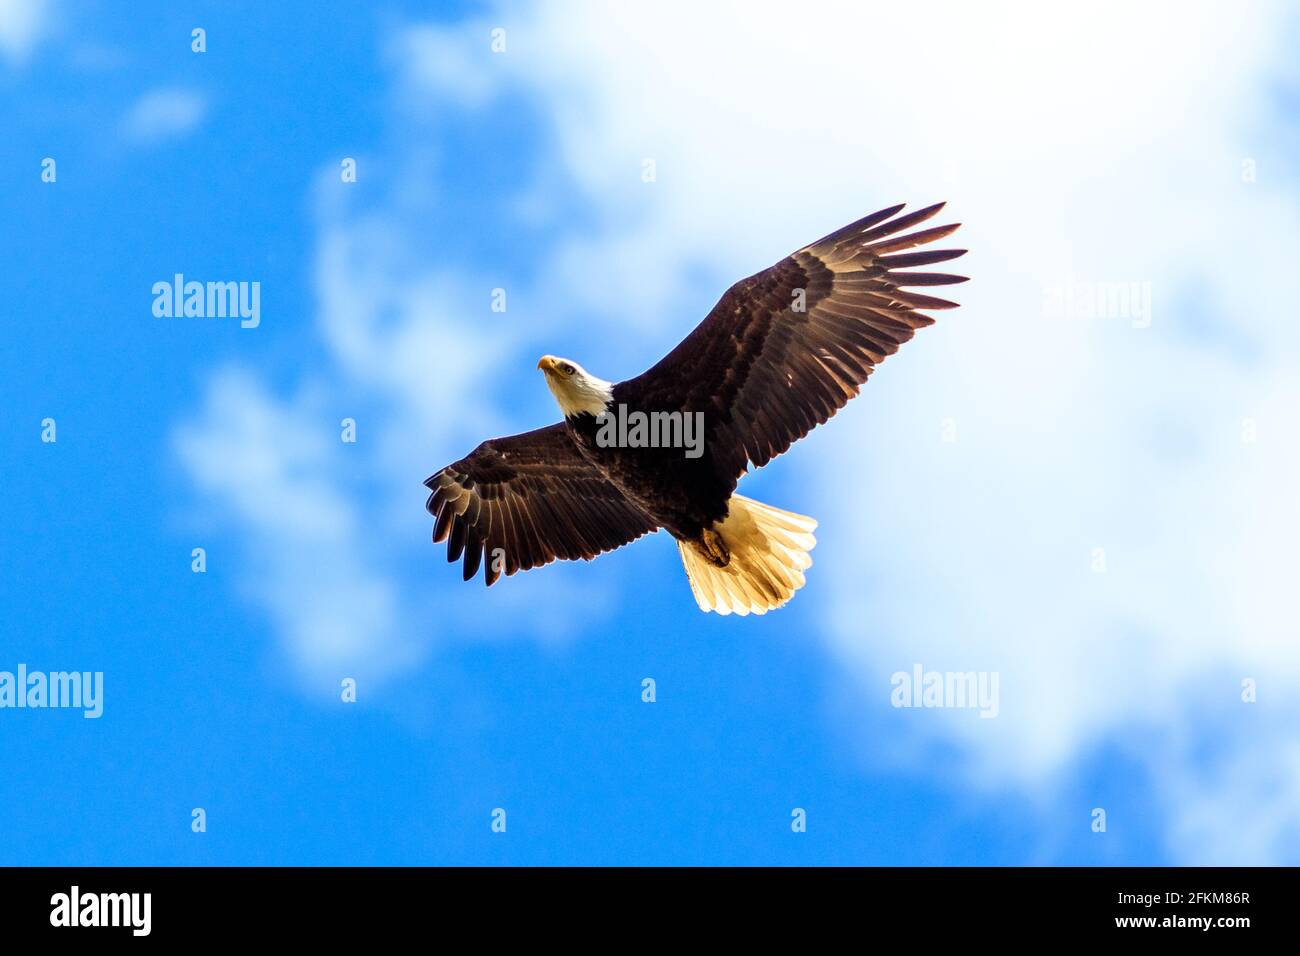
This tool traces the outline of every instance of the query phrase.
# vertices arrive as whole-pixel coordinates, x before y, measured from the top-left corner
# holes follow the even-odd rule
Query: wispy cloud
[[[173,87],[151,90],[140,97],[132,106],[122,120],[123,134],[131,140],[148,146],[189,134],[201,125],[208,111],[208,101],[204,95],[194,90]]]
[[[499,90],[507,68],[493,69],[491,59],[485,56],[491,50],[493,27],[479,20],[452,27],[414,26],[394,33],[389,46],[389,55],[407,92],[427,103],[432,92],[443,98],[450,96],[458,106],[472,108],[481,106]]]
[[[20,64],[25,61],[40,41],[52,31],[55,5],[51,0],[0,0],[0,54],[13,63]]]
[[[238,369],[225,369],[212,378],[199,419],[178,430],[175,447],[202,495],[220,504],[224,514],[238,516],[247,547],[236,563],[243,571],[234,575],[250,598],[267,611],[299,673],[310,683],[336,683],[344,677],[378,679],[405,659],[393,585],[369,565],[367,542],[354,501],[340,491],[334,477],[340,467],[329,441],[329,416],[319,395],[303,395],[288,403],[268,394],[260,382]]]

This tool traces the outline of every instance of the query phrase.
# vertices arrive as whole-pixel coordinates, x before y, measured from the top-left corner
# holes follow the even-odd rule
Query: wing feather
[[[900,271],[954,259],[966,253],[964,249],[905,251],[948,236],[959,227],[955,224],[905,232],[940,212],[942,202],[901,216],[902,205],[875,212],[801,249],[770,268],[733,285],[702,323],[652,369],[616,387],[615,398],[645,408],[704,412],[706,444],[717,468],[734,484],[750,465],[764,465],[852,399],[877,365],[934,319],[920,310],[953,309],[958,303],[904,288],[952,285],[967,279],[954,274]]]
[[[440,470],[424,482],[431,492],[425,507],[434,517],[433,542],[448,541],[448,561],[463,559],[463,576],[468,582],[482,566],[489,587],[504,572],[507,576],[557,560],[590,559],[657,529],[655,524],[582,456],[561,422],[535,431],[484,442],[465,458]]]

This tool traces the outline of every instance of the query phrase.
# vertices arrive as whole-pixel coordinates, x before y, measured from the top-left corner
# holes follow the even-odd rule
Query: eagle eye
[[[571,364],[565,363],[560,364],[560,370],[567,376],[575,374],[576,369]]]

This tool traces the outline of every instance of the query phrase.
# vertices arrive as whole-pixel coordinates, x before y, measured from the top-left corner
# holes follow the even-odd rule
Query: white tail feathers
[[[761,614],[784,605],[805,582],[804,571],[812,565],[810,553],[817,543],[812,531],[818,526],[816,520],[733,494],[729,501],[729,515],[714,527],[731,554],[727,567],[717,567],[687,542],[678,542],[689,583],[700,609],[723,614]]]

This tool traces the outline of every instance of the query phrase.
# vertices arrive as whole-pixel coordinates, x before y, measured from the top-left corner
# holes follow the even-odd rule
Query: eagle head
[[[575,361],[545,354],[539,361],[537,367],[544,372],[547,385],[555,397],[565,417],[574,417],[586,413],[596,416],[606,411],[612,400],[612,384],[591,374]]]

